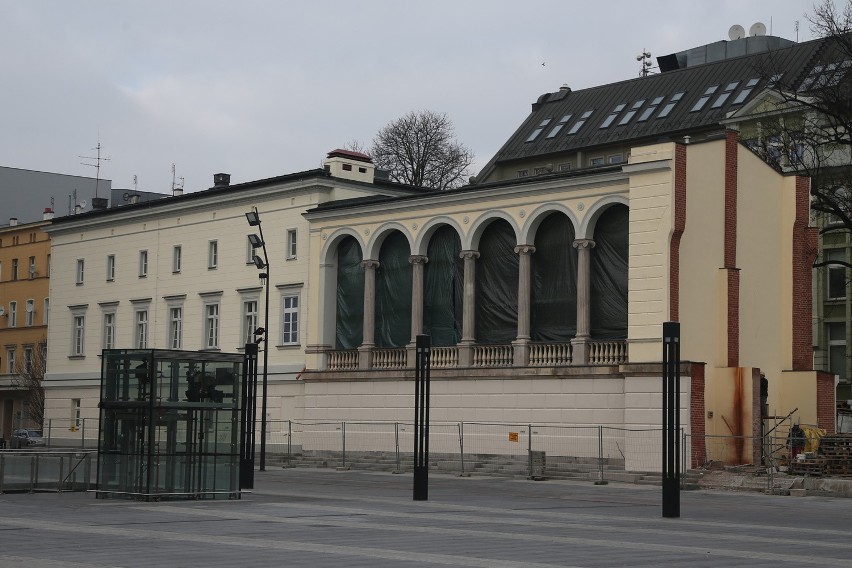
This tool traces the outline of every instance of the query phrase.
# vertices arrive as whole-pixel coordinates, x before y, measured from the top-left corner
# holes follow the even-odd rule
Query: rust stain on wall
[[[734,437],[734,453],[737,465],[744,463],[744,433],[743,429],[744,423],[744,388],[743,367],[738,367],[735,371],[733,399],[732,433]]]

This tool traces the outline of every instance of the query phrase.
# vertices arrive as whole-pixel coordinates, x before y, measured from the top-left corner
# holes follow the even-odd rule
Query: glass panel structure
[[[231,499],[240,497],[241,387],[244,355],[170,350],[104,350],[102,361],[98,476],[98,497],[126,498],[150,500],[173,499]]]

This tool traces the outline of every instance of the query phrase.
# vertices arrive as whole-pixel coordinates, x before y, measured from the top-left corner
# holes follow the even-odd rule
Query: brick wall
[[[690,413],[691,451],[690,468],[696,468],[702,466],[706,460],[705,417],[706,413],[705,400],[705,363],[691,363]]]
[[[679,251],[681,238],[685,228],[686,214],[686,167],[687,163],[686,146],[678,143],[675,147],[674,196],[674,227],[670,249],[670,280],[669,284],[670,296],[670,321],[679,321]]]
[[[809,178],[797,176],[795,190],[795,218],[792,237],[792,370],[812,370],[813,354],[812,321],[812,265],[818,253],[818,230],[814,227],[809,227],[809,198],[810,182]]]
[[[738,132],[731,130],[726,130],[724,198],[725,213],[724,228],[724,267],[727,271],[727,367],[739,367],[739,271],[736,266],[737,228],[738,153],[739,149]]]
[[[816,379],[817,383],[817,418],[818,426],[827,430],[831,434],[836,432],[836,394],[834,382],[834,376],[826,372],[818,371]]]

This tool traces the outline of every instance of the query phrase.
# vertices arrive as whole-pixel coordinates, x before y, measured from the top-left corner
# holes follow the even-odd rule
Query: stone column
[[[577,292],[577,328],[575,337],[572,341],[572,365],[583,365],[588,364],[590,332],[590,259],[591,249],[596,245],[592,239],[579,239],[574,241],[573,245],[578,251]]]
[[[463,325],[461,342],[458,347],[459,351],[459,366],[465,367],[472,365],[472,347],[475,342],[475,319],[476,261],[480,256],[480,252],[473,250],[461,251],[460,256],[464,261],[464,282],[463,305]]]
[[[374,346],[375,320],[375,282],[376,270],[379,266],[378,260],[364,260],[361,264],[364,269],[364,299],[362,345],[358,348],[359,354],[359,368],[364,369],[368,369],[372,368],[372,350]]]
[[[424,310],[424,273],[425,265],[428,261],[427,257],[423,255],[410,255],[409,262],[412,266],[412,295],[411,328],[411,341],[407,347],[407,367],[414,367],[416,363],[416,353],[415,344],[417,335],[423,334]]]
[[[531,269],[531,256],[535,251],[535,247],[530,245],[519,245],[514,248],[519,257],[518,300],[517,323],[517,336],[513,344],[514,366],[525,366],[529,365],[530,339]]]

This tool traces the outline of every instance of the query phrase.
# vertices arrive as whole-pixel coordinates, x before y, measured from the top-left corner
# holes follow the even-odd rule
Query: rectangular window
[[[625,108],[626,104],[621,103],[616,106],[602,123],[599,128],[602,129],[608,128],[617,117],[620,112]]]
[[[632,105],[630,110],[622,117],[618,124],[620,126],[627,124],[644,104],[646,99],[641,100],[637,101]]]
[[[49,253],[47,256],[47,265],[46,270],[47,276],[50,276],[51,268],[51,256]]]
[[[84,282],[85,263],[84,259],[77,259],[76,268],[76,284],[81,286]]]
[[[594,110],[588,110],[583,113],[580,117],[572,126],[568,132],[569,136],[575,134],[580,130],[587,120],[592,114]]]
[[[549,139],[554,138],[571,118],[573,114],[567,114],[562,116],[558,123],[551,130],[548,134],[546,138]]]
[[[538,168],[534,168],[534,175],[538,176],[540,175],[544,175],[551,172],[550,171],[549,169],[545,167],[536,167]]]
[[[138,274],[140,278],[147,277],[148,271],[148,250],[141,250],[139,253],[139,272]]]
[[[839,375],[841,381],[845,380],[847,376],[846,336],[846,328],[845,323],[839,322],[837,323],[827,323],[827,329],[829,352],[829,369],[832,374]]]
[[[559,165],[559,171],[563,172],[566,171],[570,171],[571,169],[571,163],[563,163]]]
[[[29,256],[29,268],[28,272],[29,276],[30,279],[34,279],[37,275],[36,266],[36,260],[35,256],[31,256],[30,258]]]
[[[660,112],[657,117],[658,119],[662,118],[666,118],[672,111],[677,104],[681,99],[686,92],[679,92],[674,94]]]
[[[208,269],[213,269],[217,268],[218,264],[218,241],[214,240],[208,242]]]
[[[9,323],[9,327],[17,327],[17,301],[10,301],[9,306],[9,318],[8,316]]]
[[[752,91],[759,81],[759,78],[753,78],[749,79],[745,86],[731,103],[733,105],[739,104],[743,103]]]
[[[716,91],[720,85],[713,85],[715,86],[708,87],[702,96],[698,100],[689,112],[695,112],[699,111],[704,107],[707,102]]]
[[[608,160],[609,164],[620,164],[624,162],[624,158],[622,154],[619,154],[615,155],[609,155]]]
[[[182,346],[182,307],[178,306],[169,308],[169,337],[170,347],[173,349],[180,349]]]
[[[246,237],[246,264],[254,264],[253,256],[254,258],[254,248],[251,243],[251,237],[250,235]]]
[[[181,273],[182,248],[179,244],[173,247],[173,258],[172,269],[173,273]]]
[[[135,311],[135,323],[134,344],[137,349],[146,349],[148,340],[148,313],[147,309],[140,309]]]
[[[217,303],[205,304],[205,349],[219,349],[219,304]]]
[[[31,374],[34,369],[34,359],[33,355],[34,353],[32,347],[24,347],[23,372],[26,374]]]
[[[545,118],[532,132],[527,139],[526,142],[531,142],[535,140],[544,129],[552,120],[552,118]]]
[[[103,349],[115,349],[115,337],[116,328],[115,313],[104,313],[103,320]]]
[[[290,345],[299,343],[299,295],[287,295],[282,297],[282,345]]]
[[[828,299],[833,300],[845,299],[846,295],[846,287],[847,283],[846,274],[846,267],[839,265],[833,265],[829,264],[827,267],[827,289]],[[845,251],[841,249],[832,249],[825,252],[826,261],[845,261]]]
[[[43,325],[48,325],[49,315],[49,298],[45,298],[44,300],[43,307]]]
[[[84,346],[85,332],[85,315],[75,315],[73,318],[73,332],[72,355],[75,356],[84,356],[85,352],[84,353],[85,344]]]
[[[6,370],[7,374],[15,374],[15,364],[16,348],[7,348],[7,361]]]
[[[29,327],[34,325],[34,300],[30,299],[26,301],[25,314],[25,326]]]
[[[79,428],[81,425],[81,399],[72,399],[72,406],[71,411],[72,415],[71,417],[72,423],[75,427]]]
[[[730,96],[733,91],[738,87],[740,82],[737,81],[735,82],[728,83],[723,91],[712,104],[710,108],[720,108],[726,101]]]
[[[528,169],[524,169],[522,170],[518,170],[517,173],[517,177],[520,178],[524,178],[529,176],[529,171]]]
[[[14,282],[14,280],[18,280],[18,259],[14,258],[16,259],[12,259],[12,271],[11,278]]]
[[[602,166],[605,165],[604,157],[594,157],[589,160],[589,166],[592,167]]]
[[[287,232],[287,259],[295,259],[297,256],[297,233],[296,229],[289,229]]]
[[[664,98],[663,96],[656,96],[651,102],[649,106],[645,109],[637,120],[637,122],[643,122],[648,120],[653,113],[662,102]]]
[[[243,302],[243,333],[244,343],[251,343],[255,342],[254,333],[258,326],[258,300],[249,300]]]
[[[115,255],[108,255],[106,262],[106,281],[110,282],[114,281],[115,277]]]

